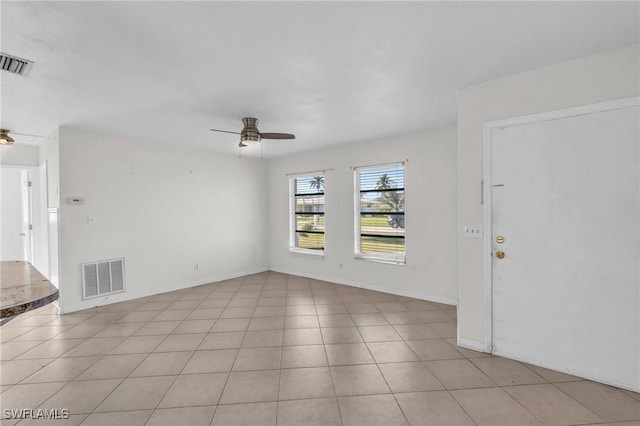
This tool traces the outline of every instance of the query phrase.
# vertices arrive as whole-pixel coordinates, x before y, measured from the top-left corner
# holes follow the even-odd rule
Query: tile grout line
[[[389,384],[387,379],[384,375],[378,364],[378,363],[370,349],[359,328],[357,326],[356,329],[360,336],[363,340],[364,346],[366,347],[369,354],[374,362],[375,365],[378,372],[382,377],[386,385],[396,404],[403,416],[407,424],[410,425],[409,419],[407,417],[402,408]],[[414,353],[419,360],[420,358],[418,355]],[[394,331],[395,333],[395,329],[389,324]],[[383,316],[388,323],[387,318]],[[411,348],[409,349],[414,352]]]
[[[243,342],[246,336],[246,331],[245,329],[242,339],[238,348],[236,348],[236,353],[233,362],[232,362],[226,377],[224,385],[223,385],[219,396],[215,406],[214,412],[211,419],[209,424],[212,425],[215,418],[216,413],[218,412],[218,408],[225,391],[238,356]],[[225,306],[226,310],[233,297],[238,293],[237,288]],[[211,331],[215,325],[215,322],[210,330]]]
[[[332,373],[326,346],[327,346],[319,319],[319,316],[317,312],[317,307],[315,303],[315,298],[314,300],[314,307],[316,311],[316,317],[318,321],[318,327],[323,344],[323,351],[325,355],[325,359],[327,360],[327,367],[333,390],[334,394],[334,398],[336,405],[338,409],[338,414],[340,419],[341,425],[344,425],[342,414],[342,409],[341,411],[335,384]]]
[[[584,404],[580,401],[576,399],[571,395],[566,392],[561,388],[557,386],[556,387],[556,383],[549,382],[549,384],[567,396],[572,400],[576,402],[580,405],[587,409],[587,410],[595,415],[599,418],[603,420],[603,423],[609,423],[610,421],[606,419],[602,416],[586,405]],[[562,383],[573,383],[571,382],[559,382]],[[639,419],[640,421],[640,417],[639,415]]]
[[[457,405],[457,406],[461,408],[472,422],[476,425],[478,425],[478,423],[473,417],[465,408],[455,397],[451,392],[450,390],[445,388],[445,389],[447,393]]]
[[[278,374],[278,384],[276,400],[276,411],[275,415],[276,419],[275,424],[277,425],[278,421],[278,417],[280,405],[280,388],[282,376],[282,358],[284,350],[285,344],[284,339],[284,335],[286,324],[286,309],[288,305],[287,303],[288,279],[287,277],[287,289],[285,292],[285,298],[284,313],[282,334],[282,338],[280,356],[280,366]]]
[[[243,336],[242,340],[241,340],[239,345],[236,349],[236,353],[233,361],[227,373],[226,379],[216,403],[216,407],[210,422],[210,425],[212,425],[219,406],[228,384],[229,380],[238,357],[243,343],[246,336],[247,330],[245,330]],[[224,309],[226,309],[233,298],[238,292],[237,288]],[[242,285],[240,283],[239,289]]]

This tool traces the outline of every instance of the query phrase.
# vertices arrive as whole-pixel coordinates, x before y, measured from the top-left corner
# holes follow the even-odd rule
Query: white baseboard
[[[550,365],[544,365],[538,362],[530,360],[525,357],[519,357],[504,353],[497,352],[493,352],[494,355],[538,366],[563,373],[587,379],[616,387],[633,391],[640,392],[640,388],[635,388],[629,385],[615,382],[579,372],[561,368]],[[480,352],[491,353],[491,349],[486,346],[484,342],[466,338],[458,337],[457,342],[458,346]]]
[[[318,275],[305,272],[288,270],[284,268],[272,267],[269,270],[276,272],[292,275],[300,276],[313,279],[360,288],[382,292],[399,296],[407,297],[449,305],[457,306],[457,300],[406,290],[394,288],[373,284],[347,280],[341,278]]]
[[[457,345],[464,348],[473,350],[478,352],[491,353],[489,348],[487,348],[484,342],[466,338],[463,338],[458,336],[457,341]]]
[[[249,270],[178,284],[169,288],[156,289],[152,289],[141,291],[128,291],[108,296],[104,299],[98,300],[87,300],[72,306],[59,305],[61,314],[69,313],[92,308],[136,299],[163,293],[197,286],[272,270],[271,271],[304,277],[354,287],[383,292],[390,294],[455,306],[457,305],[457,300],[435,296],[418,292],[394,288],[373,284],[347,280],[341,278],[312,274],[304,272],[287,270],[280,268],[270,268],[266,266]]]
[[[92,308],[99,306],[103,306],[154,295],[183,289],[221,281],[258,273],[267,271],[270,269],[267,266],[258,268],[222,275],[184,283],[178,284],[169,288],[157,288],[141,291],[127,291],[109,296],[105,299],[98,300],[94,299],[84,301],[80,303],[69,307],[59,304],[59,309],[61,314],[69,313]]]
[[[640,392],[640,384],[637,388],[627,383],[621,383],[601,378],[592,374],[575,371],[564,368],[560,368],[556,366],[544,364],[522,357],[514,356],[506,353],[494,352],[494,355],[510,359],[537,366],[562,373],[567,374],[612,386],[636,392]]]

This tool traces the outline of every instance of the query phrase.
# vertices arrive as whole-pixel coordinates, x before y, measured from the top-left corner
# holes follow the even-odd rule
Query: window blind
[[[357,196],[356,207],[357,211],[356,232],[356,253],[364,258],[368,258],[392,261],[400,263],[405,263],[405,177],[403,165],[389,165],[387,166],[365,167],[356,169]]]
[[[295,177],[291,179],[292,183],[292,203],[293,205],[291,222],[292,226],[291,233],[292,247],[311,250],[323,251],[325,245],[324,194],[325,188],[324,175],[320,173],[312,175]]]

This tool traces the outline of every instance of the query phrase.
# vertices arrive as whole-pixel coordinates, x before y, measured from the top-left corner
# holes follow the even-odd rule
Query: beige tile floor
[[[59,316],[52,305],[23,314],[0,328],[0,405],[3,409],[18,408],[68,409],[71,415],[68,420],[3,420],[2,425],[309,425],[585,425],[589,424],[640,426],[640,395],[541,368],[456,347],[456,312],[454,307],[270,272]]]

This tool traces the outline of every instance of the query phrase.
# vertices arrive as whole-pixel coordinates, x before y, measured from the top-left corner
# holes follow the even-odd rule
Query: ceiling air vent
[[[33,62],[13,56],[0,52],[0,67],[3,71],[7,71],[11,73],[20,75],[24,76],[30,69]]]

